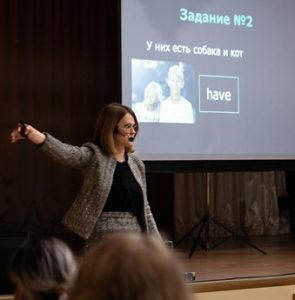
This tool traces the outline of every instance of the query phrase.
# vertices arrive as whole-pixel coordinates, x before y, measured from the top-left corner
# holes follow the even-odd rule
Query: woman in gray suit
[[[129,107],[117,103],[113,103],[104,107],[98,117],[93,141],[86,143],[79,147],[63,143],[48,133],[41,132],[30,125],[25,123],[19,123],[11,133],[11,143],[25,139],[37,145],[39,150],[45,153],[60,163],[80,170],[83,177],[83,184],[76,198],[64,217],[62,221],[68,228],[86,240],[88,246],[115,232],[144,232],[160,236],[147,199],[145,169],[143,162],[133,153],[134,141],[138,132],[138,124],[135,114]]]

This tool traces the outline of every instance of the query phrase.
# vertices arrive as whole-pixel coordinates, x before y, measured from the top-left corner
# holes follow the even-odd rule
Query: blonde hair
[[[184,74],[183,67],[180,65],[174,65],[170,67],[168,73],[168,78],[172,78],[176,77],[182,80],[183,82],[184,78]]]
[[[10,263],[10,279],[15,283],[17,288],[22,289],[17,291],[25,300],[57,300],[61,295],[66,293],[70,287],[77,273],[77,264],[73,254],[69,247],[63,242],[55,238],[48,238],[44,239],[36,239],[30,240],[23,244],[14,254]]]
[[[149,110],[153,110],[159,106],[162,100],[163,96],[162,92],[162,88],[160,84],[154,81],[152,81],[148,83],[144,90],[144,100],[145,104]]]
[[[96,128],[94,134],[93,142],[98,145],[108,154],[115,154],[116,149],[115,148],[113,135],[116,131],[118,122],[127,114],[130,114],[134,118],[135,124],[137,128],[136,135],[138,131],[138,122],[135,114],[132,109],[124,105],[117,103],[111,103],[103,108],[98,116],[96,124]],[[133,148],[126,148],[126,152],[133,152]]]
[[[132,233],[123,233],[119,234],[115,234],[103,241],[93,248],[86,254],[74,287],[70,295],[71,300],[91,300],[95,299],[104,300],[181,300],[185,300],[190,299],[188,291],[183,278],[176,258],[161,240],[155,237]]]

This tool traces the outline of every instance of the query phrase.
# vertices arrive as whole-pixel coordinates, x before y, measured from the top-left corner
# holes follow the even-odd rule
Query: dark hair
[[[21,288],[20,292],[24,299],[29,300],[57,300],[59,296],[66,292],[77,274],[77,264],[73,254],[69,247],[63,242],[55,238],[47,238],[45,239],[34,239],[26,241],[14,254],[10,262],[10,278],[16,285],[16,289]]]
[[[138,133],[138,122],[135,114],[132,109],[127,106],[117,103],[111,103],[103,108],[100,113],[97,119],[96,126],[93,139],[93,143],[99,145],[106,153],[110,154],[114,154],[115,150],[113,135],[116,131],[118,122],[128,113],[134,118],[135,124],[137,128]],[[126,151],[131,152],[134,150],[131,148],[127,148]]]

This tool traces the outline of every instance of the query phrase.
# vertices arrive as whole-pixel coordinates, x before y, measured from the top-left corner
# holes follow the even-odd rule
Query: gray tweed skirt
[[[115,233],[126,232],[140,233],[143,232],[137,219],[133,214],[126,212],[103,212],[100,216],[98,220],[90,237],[86,241],[86,247],[88,249],[94,245],[110,235]]]

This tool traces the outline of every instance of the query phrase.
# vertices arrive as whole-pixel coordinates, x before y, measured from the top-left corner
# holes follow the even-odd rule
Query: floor
[[[198,245],[190,258],[188,256],[192,248],[193,243],[186,242],[184,246],[180,244],[175,250],[180,257],[183,267],[184,272],[195,272],[197,282],[234,279],[241,279],[277,276],[291,276],[295,275],[295,237],[291,235],[281,235],[277,236],[252,237],[249,241],[267,254],[264,254],[246,243],[236,238],[231,238],[215,248],[212,247],[220,241],[216,240],[210,240],[206,251]]]

